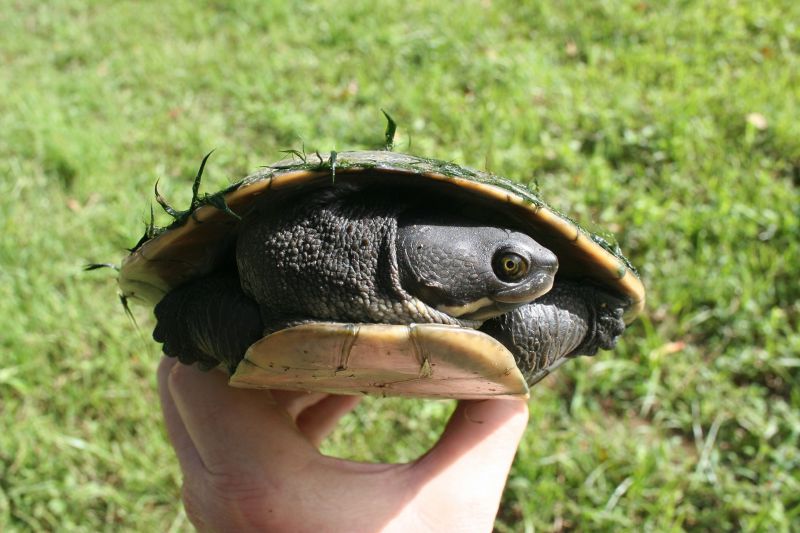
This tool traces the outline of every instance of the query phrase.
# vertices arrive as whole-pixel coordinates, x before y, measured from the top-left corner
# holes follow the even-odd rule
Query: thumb
[[[453,414],[439,442],[430,452],[418,460],[411,469],[415,482],[424,485],[422,492],[432,495],[448,493],[449,497],[444,503],[439,499],[437,505],[453,505],[462,508],[466,505],[477,511],[483,510],[485,515],[492,521],[499,506],[501,496],[516,450],[527,425],[528,409],[526,400],[462,401]]]

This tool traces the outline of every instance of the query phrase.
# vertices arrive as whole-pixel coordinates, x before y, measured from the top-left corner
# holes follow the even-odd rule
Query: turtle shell
[[[230,259],[231,247],[235,240],[240,219],[256,206],[271,202],[302,201],[304,194],[316,187],[380,185],[419,188],[421,194],[436,194],[487,213],[494,213],[505,218],[555,253],[559,260],[557,278],[590,280],[628,301],[623,317],[628,324],[643,310],[645,298],[644,288],[635,270],[620,250],[601,237],[585,230],[572,220],[551,207],[530,190],[509,180],[447,162],[386,151],[332,152],[326,157],[319,154],[273,164],[194,205],[192,209],[177,214],[175,221],[167,228],[156,230],[151,227],[122,263],[118,280],[123,299],[155,305],[170,290],[188,281],[207,274]],[[378,340],[390,332],[373,326],[370,334]],[[243,378],[237,384],[244,386],[259,386]],[[434,335],[452,336],[457,334],[437,330]],[[326,339],[331,331],[319,333]],[[321,385],[316,390],[332,390]],[[240,371],[247,373],[240,363]]]

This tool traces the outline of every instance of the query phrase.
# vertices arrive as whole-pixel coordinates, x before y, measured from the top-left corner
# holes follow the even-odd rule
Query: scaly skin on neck
[[[273,323],[282,325],[289,322],[318,321],[405,324],[417,322],[477,327],[479,323],[466,322],[439,311],[409,293],[401,284],[396,251],[397,218],[405,203],[396,197],[376,192],[353,192],[345,188],[321,190],[314,195],[284,209],[253,213],[243,226],[237,242],[237,262],[244,292],[259,304],[267,332],[274,330]]]

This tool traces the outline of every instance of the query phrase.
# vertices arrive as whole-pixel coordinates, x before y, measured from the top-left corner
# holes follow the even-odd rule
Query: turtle
[[[453,163],[385,150],[307,155],[293,150],[290,158],[266,167],[215,194],[197,194],[207,155],[195,178],[191,206],[183,212],[170,207],[156,189],[156,199],[175,220],[165,229],[151,224],[121,265],[118,280],[123,300],[153,304],[156,324],[152,335],[167,355],[202,368],[227,370],[231,386],[393,396],[469,399],[496,397],[528,397],[530,388],[566,360],[614,347],[616,340],[643,309],[646,292],[635,268],[609,240],[588,231],[543,201],[534,191],[508,179]]]

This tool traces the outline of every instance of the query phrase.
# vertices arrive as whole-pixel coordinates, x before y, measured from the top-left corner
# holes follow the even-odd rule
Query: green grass
[[[533,390],[531,423],[512,472],[496,527],[500,531],[618,530],[797,530],[800,522],[800,282],[800,4],[796,2],[513,2],[321,2],[315,7],[277,2],[125,2],[0,0],[0,438],[0,530],[187,530],[179,502],[180,476],[161,424],[153,377],[160,350],[149,338],[152,321],[145,309],[135,310],[142,331],[133,328],[118,304],[113,279],[103,272],[82,273],[85,261],[118,261],[143,231],[155,178],[173,205],[187,206],[196,165],[209,149],[217,149],[206,170],[204,190],[213,191],[296,148],[339,150],[382,146],[384,107],[399,123],[396,149],[487,169],[539,187],[548,202],[594,229],[612,230],[648,286],[648,307],[614,352],[571,363]],[[366,460],[407,460],[435,441],[451,403],[394,401],[369,401],[347,419],[325,448],[330,452]]]

